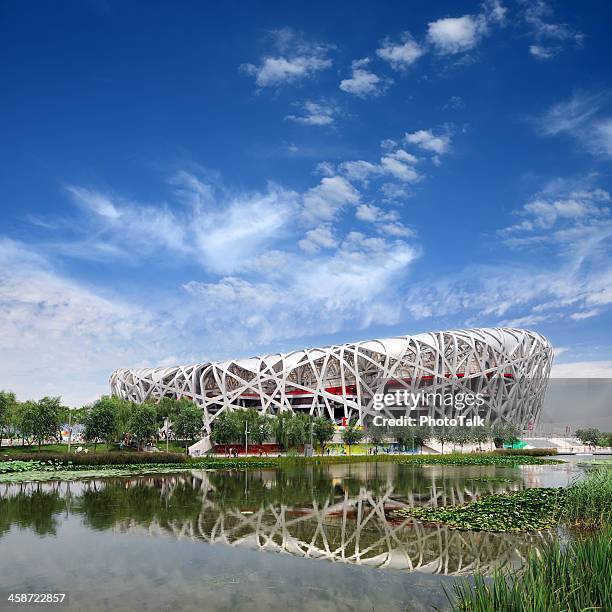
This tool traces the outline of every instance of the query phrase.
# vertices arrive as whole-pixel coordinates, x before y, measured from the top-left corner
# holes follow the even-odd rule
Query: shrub
[[[3,456],[0,452],[0,460],[4,459],[8,461],[23,461],[50,462],[73,466],[124,465],[153,464],[162,464],[183,463],[187,461],[186,455],[176,453],[147,453],[125,452],[100,452],[88,454],[78,454],[38,452],[34,453],[13,453]]]
[[[555,455],[557,454],[557,448],[536,448],[532,449],[497,449],[493,452],[500,455],[517,456],[530,456],[535,457]]]

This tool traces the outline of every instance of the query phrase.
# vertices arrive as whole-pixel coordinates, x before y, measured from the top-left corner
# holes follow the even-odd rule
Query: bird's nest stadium
[[[351,343],[248,358],[181,366],[138,369],[118,369],[111,375],[110,384],[112,394],[133,401],[158,400],[163,397],[188,398],[203,408],[203,428],[209,433],[216,417],[224,410],[255,408],[263,413],[274,414],[288,410],[326,416],[337,421],[356,418],[363,424],[378,413],[374,407],[376,395],[399,389],[410,393],[481,394],[485,403],[466,409],[474,411],[488,423],[509,421],[524,429],[537,422],[544,398],[553,355],[552,346],[546,338],[535,332],[512,328],[483,328],[434,332]],[[416,408],[434,418],[450,416],[448,406],[431,404]],[[392,417],[398,414],[392,407],[385,406],[382,411]]]

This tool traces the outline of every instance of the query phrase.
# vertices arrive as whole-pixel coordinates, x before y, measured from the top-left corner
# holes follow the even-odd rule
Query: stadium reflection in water
[[[39,535],[53,534],[65,516],[81,517],[84,525],[94,531],[112,531],[114,535],[133,534],[167,535],[237,548],[246,548],[347,564],[449,575],[463,575],[477,571],[489,573],[498,568],[516,569],[522,565],[528,553],[552,537],[550,533],[514,535],[455,531],[442,526],[425,526],[419,521],[393,519],[392,509],[415,505],[443,505],[468,501],[481,495],[541,485],[538,470],[533,468],[451,467],[410,468],[393,464],[359,464],[243,472],[229,471],[207,471],[126,478],[110,478],[66,482],[0,484],[0,537],[13,526],[30,529]]]

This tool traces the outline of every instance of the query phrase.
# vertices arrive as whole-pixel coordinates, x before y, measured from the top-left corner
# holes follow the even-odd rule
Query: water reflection
[[[530,551],[552,537],[550,533],[514,535],[454,531],[443,527],[426,527],[417,521],[392,519],[390,515],[392,509],[418,504],[439,505],[469,501],[483,494],[519,489],[538,481],[537,472],[495,467],[461,468],[443,466],[416,468],[391,464],[363,464],[350,466],[335,466],[241,472],[194,471],[190,473],[66,482],[0,484],[0,537],[13,526],[42,535],[54,535],[64,517],[78,516],[89,529],[116,534],[168,535],[232,547],[240,547],[349,564],[451,575],[462,575],[478,570],[488,574],[498,567],[519,568]]]

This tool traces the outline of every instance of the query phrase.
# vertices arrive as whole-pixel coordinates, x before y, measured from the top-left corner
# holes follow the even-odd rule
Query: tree
[[[11,415],[16,402],[16,397],[14,393],[7,391],[0,391],[0,447],[1,447],[5,429],[8,429],[11,421]]]
[[[260,445],[270,438],[272,431],[272,421],[271,417],[265,414],[261,414],[254,409],[255,417],[252,421],[250,428],[251,432],[251,439],[254,444]]]
[[[492,437],[496,448],[502,448],[504,444],[513,444],[519,440],[520,436],[520,429],[515,425],[508,422],[498,422],[493,425],[492,430]]]
[[[350,422],[347,427],[344,428],[341,435],[344,444],[348,445],[349,449],[349,456],[351,453],[352,445],[356,444],[363,438],[364,434],[363,429],[358,429],[357,420]]]
[[[485,426],[478,426],[472,428],[472,441],[479,445],[479,449],[482,450],[482,444],[487,443],[491,438],[491,432],[489,427]]]
[[[423,446],[431,439],[432,435],[431,428],[424,426],[419,426],[415,427],[412,427],[413,431],[413,437],[415,444],[419,446],[422,455],[423,450]]]
[[[181,439],[185,441],[185,449],[187,453],[188,442],[196,437],[200,433],[203,423],[202,410],[190,401],[186,404],[180,405],[178,412],[174,414],[172,427],[175,439]]]
[[[134,404],[129,422],[129,426],[130,432],[137,441],[140,448],[142,448],[146,442],[155,436],[158,430],[156,408],[154,405],[144,403],[142,404]]]
[[[465,426],[456,426],[451,429],[451,439],[454,444],[459,444],[462,454],[464,445],[468,443],[472,440],[472,434],[471,429]]]
[[[116,412],[116,426],[115,439],[122,443],[130,436],[131,430],[130,424],[134,408],[137,404],[127,400],[125,400],[116,396],[110,396],[109,398],[114,404]]]
[[[94,451],[98,442],[103,441],[107,444],[113,443],[117,428],[117,405],[113,398],[107,396],[99,399],[88,409],[83,420],[85,428],[84,436],[87,441],[94,441]]]
[[[40,449],[44,440],[56,435],[60,427],[61,421],[62,406],[60,397],[45,397],[37,402],[31,401],[25,402],[22,406],[20,417],[20,429],[24,437],[33,438],[37,443]]]
[[[441,446],[441,453],[444,454],[444,444],[452,441],[453,438],[451,428],[444,426],[437,426],[433,428],[433,434],[436,439],[440,442]]]
[[[385,427],[378,425],[379,426],[371,424],[366,431],[371,443],[375,446],[376,450],[378,450],[378,446],[383,443],[386,433]]]
[[[289,439],[288,435],[290,424],[294,414],[289,411],[282,411],[275,418],[272,427],[274,437],[281,450],[287,450],[289,446]]]
[[[312,429],[314,438],[320,446],[322,456],[325,452],[325,447],[334,437],[336,428],[334,422],[322,416],[319,416],[314,419],[312,423]]]
[[[393,430],[396,440],[403,450],[406,450],[410,443],[410,448],[413,449],[415,448],[415,440],[414,427],[406,425],[407,426],[402,426],[394,427]]]
[[[294,413],[288,422],[287,433],[287,442],[290,447],[295,447],[303,444],[307,441],[309,434],[309,416],[302,413]]]
[[[582,429],[576,430],[575,434],[578,439],[585,445],[592,447],[599,445],[602,437],[602,433],[599,429],[595,428],[586,428]]]
[[[239,442],[241,438],[241,434],[238,422],[233,416],[232,412],[224,411],[216,417],[213,423],[211,434],[211,439],[215,444],[226,445]]]

